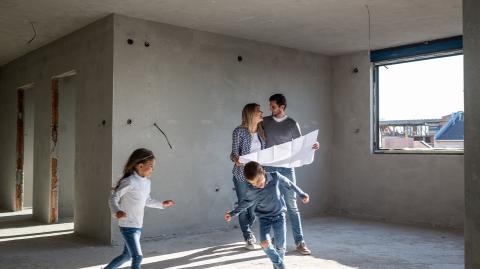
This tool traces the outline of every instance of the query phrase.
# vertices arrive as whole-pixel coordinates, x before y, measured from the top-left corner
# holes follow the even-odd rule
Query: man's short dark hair
[[[286,97],[282,94],[278,93],[271,96],[270,95],[269,101],[275,101],[278,106],[284,106],[284,109],[286,109],[287,105]]]
[[[258,175],[264,172],[263,168],[262,167],[259,163],[252,161],[246,164],[244,168],[244,175],[246,179],[251,180],[255,179]]]

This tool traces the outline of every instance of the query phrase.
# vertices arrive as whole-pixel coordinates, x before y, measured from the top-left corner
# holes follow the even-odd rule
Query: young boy
[[[270,259],[276,269],[282,269],[286,268],[284,264],[284,257],[286,246],[286,226],[285,218],[286,206],[280,190],[280,185],[297,193],[301,197],[304,204],[309,203],[309,196],[293,183],[278,172],[266,173],[260,164],[256,162],[248,162],[244,168],[244,173],[245,177],[249,183],[246,199],[242,200],[235,209],[225,214],[225,220],[230,222],[232,217],[236,216],[241,212],[247,209],[251,206],[255,205],[255,213],[260,221],[260,239],[262,248]],[[270,241],[270,229],[273,229],[275,241],[275,248]]]

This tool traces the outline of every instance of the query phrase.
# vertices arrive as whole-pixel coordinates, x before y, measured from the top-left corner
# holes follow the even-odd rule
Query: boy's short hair
[[[247,180],[251,180],[255,179],[258,175],[264,172],[263,168],[262,167],[259,163],[252,161],[246,164],[244,168],[244,175]]]
[[[284,106],[284,109],[286,109],[287,105],[286,97],[282,94],[278,93],[271,96],[270,95],[269,101],[275,101],[278,106]]]

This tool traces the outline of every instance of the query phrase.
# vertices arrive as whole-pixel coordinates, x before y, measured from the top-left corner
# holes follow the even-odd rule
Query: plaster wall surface
[[[59,80],[59,116],[58,137],[58,141],[57,145],[59,162],[58,167],[58,173],[61,180],[59,182],[59,199],[58,203],[59,213],[59,218],[71,218],[74,214],[74,205],[75,151],[75,111],[76,80],[75,76],[70,76]]]
[[[479,142],[480,136],[480,52],[480,17],[477,15],[480,10],[480,2],[472,0],[464,0],[464,59],[465,107],[465,192],[466,208],[465,231],[465,269],[472,269],[480,268],[480,163],[480,146]]]
[[[75,96],[76,102],[76,140],[75,165],[76,177],[74,189],[75,209],[75,233],[106,242],[110,242],[110,216],[107,202],[111,179],[111,145],[112,137],[111,128],[112,108],[113,16],[109,16],[22,57],[2,67],[0,99],[0,117],[2,124],[0,135],[0,147],[2,151],[0,161],[0,208],[14,210],[16,113],[16,88],[33,82],[35,86],[31,89],[35,103],[34,176],[34,218],[47,223],[50,216],[50,163],[51,119],[51,78],[72,70],[76,70],[77,91]]]
[[[328,57],[236,38],[187,29],[123,16],[115,15],[113,126],[113,185],[117,181],[128,156],[135,148],[144,147],[152,149],[157,157],[157,165],[152,178],[152,197],[177,200],[177,206],[161,211],[146,209],[144,236],[148,238],[177,233],[193,233],[228,227],[222,215],[233,206],[236,199],[232,181],[232,163],[229,159],[232,130],[241,123],[241,110],[246,103],[255,102],[261,105],[265,115],[269,115],[267,104],[268,98],[272,93],[281,92],[286,95],[288,102],[287,114],[299,122],[303,132],[320,129],[319,140],[323,148],[316,153],[315,163],[297,170],[297,184],[312,195],[312,204],[301,207],[301,212],[308,216],[321,214],[326,206],[327,189],[325,184],[327,180],[332,128],[330,113],[331,107],[330,62]],[[162,134],[154,126],[154,122],[159,125],[171,141],[173,149],[169,148]],[[119,238],[115,220],[112,220],[114,238]],[[131,45],[126,43],[129,38],[135,42]],[[149,41],[150,46],[145,48],[144,41]],[[127,124],[128,119],[132,119],[132,125]],[[238,55],[242,57],[241,63],[237,59]]]
[[[362,52],[338,57],[332,59],[333,73],[333,112],[332,116],[334,131],[332,150],[331,184],[329,204],[329,212],[336,214],[403,223],[423,224],[446,227],[461,228],[464,222],[464,155],[407,155],[371,154],[371,107],[370,66],[368,53]],[[359,69],[358,73],[351,72],[355,66]]]

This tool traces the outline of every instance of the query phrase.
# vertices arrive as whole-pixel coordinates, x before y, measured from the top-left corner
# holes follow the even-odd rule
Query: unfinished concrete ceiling
[[[338,55],[367,49],[369,45],[368,32],[368,17],[365,5],[369,6],[371,17],[371,48],[381,48],[462,34],[462,0],[273,0],[91,0],[0,0],[0,66],[14,59],[61,37],[111,13],[117,13],[129,16],[206,31],[266,42],[273,44],[330,55]],[[37,34],[32,42],[28,43],[34,34],[30,21],[34,24]]]

